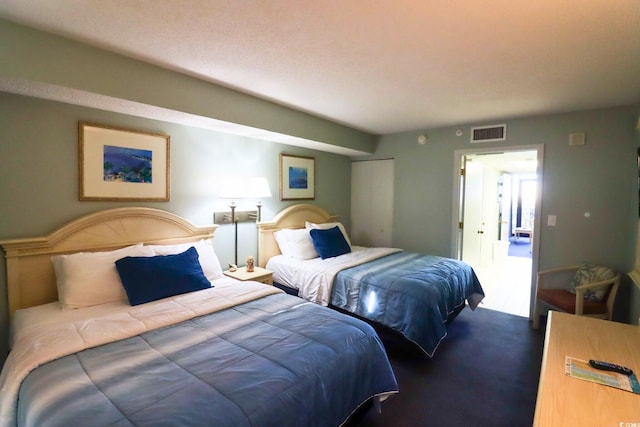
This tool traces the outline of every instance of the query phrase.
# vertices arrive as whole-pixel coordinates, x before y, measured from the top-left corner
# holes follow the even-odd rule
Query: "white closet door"
[[[351,237],[354,244],[362,246],[377,246],[388,247],[392,246],[393,200],[394,160],[376,160],[374,161],[352,162],[351,203]]]
[[[361,162],[352,162],[351,181],[351,236],[352,243],[362,246],[371,246],[371,239],[370,232],[372,220],[372,199],[373,195],[372,184],[372,167],[371,162],[367,161]]]

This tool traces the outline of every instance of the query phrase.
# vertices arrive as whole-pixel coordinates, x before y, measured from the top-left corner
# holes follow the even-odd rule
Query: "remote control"
[[[619,373],[627,376],[633,374],[632,370],[626,367],[602,361],[594,360],[589,360],[589,364],[594,368],[602,370],[610,371]]]

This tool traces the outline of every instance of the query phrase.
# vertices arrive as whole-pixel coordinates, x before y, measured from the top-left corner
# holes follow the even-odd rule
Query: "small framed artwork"
[[[311,157],[296,156],[292,155],[280,154],[280,200],[290,200],[315,199],[315,159]]]
[[[170,137],[166,135],[143,132],[84,122],[79,122],[79,199],[86,201],[168,201],[170,197]]]

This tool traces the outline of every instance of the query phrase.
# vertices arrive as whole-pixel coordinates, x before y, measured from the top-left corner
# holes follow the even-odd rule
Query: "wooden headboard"
[[[44,304],[58,300],[55,273],[50,259],[52,255],[80,252],[90,252],[111,250],[139,243],[152,244],[169,244],[190,242],[213,237],[217,225],[195,226],[188,221],[172,213],[152,208],[133,207],[110,209],[87,215],[74,220],[45,236],[0,241],[5,252],[7,269],[8,303],[10,316],[18,309]]]
[[[321,208],[314,205],[306,204],[301,204],[288,207],[280,212],[270,221],[258,222],[258,265],[263,268],[270,258],[281,253],[273,235],[274,231],[285,228],[294,229],[305,227],[305,221],[316,223],[334,222],[338,220],[337,216],[331,215]]]

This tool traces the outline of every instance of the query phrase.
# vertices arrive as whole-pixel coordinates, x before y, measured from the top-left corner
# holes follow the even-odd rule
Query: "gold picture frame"
[[[280,154],[280,200],[311,200],[315,199],[315,158],[310,157]]]
[[[80,121],[78,125],[79,133],[79,200],[84,201],[170,201],[170,137],[166,135],[146,132]]]

